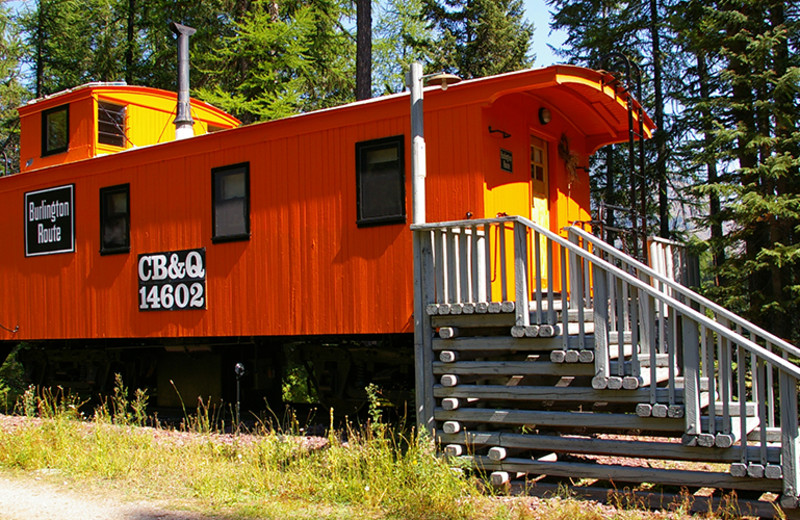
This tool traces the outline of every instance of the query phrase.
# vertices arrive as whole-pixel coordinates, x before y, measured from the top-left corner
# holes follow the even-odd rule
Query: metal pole
[[[415,333],[414,337],[415,357],[415,392],[417,425],[432,434],[433,420],[433,410],[428,404],[428,393],[426,373],[430,368],[424,339],[425,331],[424,299],[422,265],[422,231],[413,231],[414,306]],[[423,126],[423,100],[422,65],[418,62],[413,62],[406,78],[407,85],[410,89],[410,112],[412,139],[411,159],[412,183],[412,217],[414,225],[425,223],[425,179],[426,175],[424,131]]]
[[[425,189],[426,167],[426,153],[424,136],[422,66],[418,61],[411,64],[407,80],[410,89],[411,111],[411,124],[412,146],[411,155],[413,224],[424,224],[426,220],[426,196]]]
[[[236,424],[235,431],[238,434],[240,427],[240,385],[240,381],[242,377],[245,373],[245,366],[241,363],[236,363],[234,370],[235,375],[236,379],[236,404],[235,413],[236,415],[235,420]]]
[[[178,36],[178,100],[176,117],[174,123],[176,128],[176,132],[175,136],[176,140],[194,136],[193,123],[191,112],[189,93],[189,37],[196,32],[196,29],[172,22],[170,25],[171,30]]]

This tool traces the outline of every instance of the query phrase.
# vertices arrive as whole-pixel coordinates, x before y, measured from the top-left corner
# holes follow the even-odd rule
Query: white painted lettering
[[[139,261],[138,270],[139,280],[143,282],[150,281],[152,274],[152,261],[151,257],[147,256],[142,256]]]
[[[153,280],[163,280],[167,279],[168,273],[166,265],[167,265],[167,257],[163,255],[157,255],[152,257],[153,259]]]

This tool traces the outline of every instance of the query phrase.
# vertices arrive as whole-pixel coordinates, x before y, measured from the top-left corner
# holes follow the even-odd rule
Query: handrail
[[[800,487],[797,383],[800,379],[800,367],[791,360],[800,349],[762,330],[578,228],[554,232],[518,215],[411,225],[420,267],[416,274],[415,320],[429,328],[417,332],[420,339],[422,414],[432,426],[434,417],[432,319],[416,319],[417,313],[436,315],[480,314],[515,311],[510,333],[511,338],[560,338],[549,345],[551,363],[595,363],[591,388],[599,391],[642,390],[635,412],[638,416],[684,418],[682,445],[731,449],[738,454],[729,471],[735,477],[783,479],[783,505],[797,507]],[[768,456],[770,433],[777,426],[780,431],[780,464]],[[438,332],[443,340],[458,335],[458,329],[445,327]],[[492,319],[474,323],[495,323]]]
[[[668,295],[594,254],[578,246],[557,234],[521,216],[506,216],[497,218],[453,221],[436,223],[416,224],[411,226],[411,231],[422,230],[431,230],[447,227],[456,227],[511,222],[515,222],[525,226],[539,233],[574,254],[599,266],[632,286],[671,307],[700,324],[740,346],[751,354],[755,355],[794,378],[800,381],[800,368],[738,333],[705,316],[691,307]]]
[[[675,291],[737,325],[748,330],[761,337],[795,357],[800,357],[800,348],[793,345],[719,305],[689,288],[662,275],[645,264],[633,258],[622,254],[617,250],[597,237],[575,226],[567,228],[569,233],[573,233],[592,244],[618,260],[636,268],[661,283],[668,286]]]

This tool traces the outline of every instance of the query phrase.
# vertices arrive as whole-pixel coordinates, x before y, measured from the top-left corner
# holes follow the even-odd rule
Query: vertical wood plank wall
[[[0,232],[6,249],[0,259],[0,325],[21,327],[16,335],[0,331],[0,340],[87,338],[355,334],[413,332],[412,236],[408,228],[411,212],[410,132],[408,96],[400,94],[294,117],[39,170],[0,179]],[[428,221],[461,220],[471,213],[475,218],[490,217],[501,211],[529,216],[528,134],[533,131],[550,143],[551,229],[558,230],[572,220],[588,216],[588,179],[584,175],[569,185],[554,148],[562,134],[567,133],[577,154],[583,158],[596,146],[624,138],[623,118],[608,119],[607,114],[625,110],[598,82],[603,73],[565,65],[466,82],[464,88],[428,89],[425,95],[425,121],[428,156],[427,203]],[[355,143],[404,134],[407,223],[361,228],[356,227]],[[207,310],[146,312],[138,311],[137,255],[203,247],[207,250]],[[24,192],[69,184],[75,184],[76,253],[25,258],[24,253]],[[243,162],[250,162],[251,240],[213,244],[211,240],[211,168]],[[131,249],[128,254],[99,255],[99,189],[123,183],[130,183]],[[552,106],[557,117],[547,126],[536,127],[539,106]],[[500,147],[514,151],[514,172],[500,171]],[[512,138],[499,140],[489,131],[489,125],[511,132]],[[564,87],[564,70],[574,76],[574,86]]]

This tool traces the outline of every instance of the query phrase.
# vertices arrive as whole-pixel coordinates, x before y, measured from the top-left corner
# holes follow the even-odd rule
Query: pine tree
[[[36,96],[40,96],[76,86],[91,81],[115,81],[125,79],[125,38],[126,28],[121,15],[123,0],[39,0],[34,8],[22,14],[19,21],[30,51],[28,62],[34,72]]]
[[[647,220],[649,233],[663,236],[676,235],[670,223],[672,218],[670,209],[675,207],[675,200],[684,198],[687,172],[680,158],[674,153],[686,130],[679,125],[679,109],[673,102],[687,87],[683,81],[685,70],[685,57],[676,46],[674,29],[668,22],[673,8],[686,3],[669,0],[639,0],[631,3],[614,0],[549,0],[548,4],[554,8],[552,28],[568,32],[567,44],[560,54],[571,62],[597,68],[613,68],[613,62],[605,58],[613,52],[627,56],[639,72],[632,74],[633,83],[642,80],[643,93],[640,100],[656,121],[656,129],[652,140],[646,144],[645,189],[646,204],[643,212],[639,200],[641,193],[625,192],[625,188],[639,184],[637,168],[630,168],[628,159],[617,152],[605,151],[592,172],[595,200],[598,205],[632,207]],[[630,227],[634,224],[622,213],[609,210],[604,215],[606,226]],[[672,103],[672,110],[665,110]]]
[[[197,96],[234,114],[245,122],[278,118],[304,111],[336,105],[353,99],[353,37],[344,30],[341,19],[350,14],[342,0],[281,2],[254,0],[240,19],[231,21],[229,34],[223,37],[219,46],[204,54],[198,54],[195,62],[198,70],[207,77],[196,91]]]
[[[730,173],[719,190],[730,196],[726,203],[730,216],[725,263],[720,268],[727,280],[736,281],[720,290],[727,304],[735,305],[752,319],[780,335],[796,340],[800,337],[800,324],[791,318],[800,310],[800,238],[796,235],[800,227],[800,155],[798,148],[796,107],[800,96],[800,75],[796,54],[790,55],[791,41],[797,38],[797,12],[787,14],[785,2],[749,0],[719,2],[716,10],[706,12],[705,24],[719,30],[719,54],[725,66],[717,73],[721,86],[730,95],[718,97],[723,117],[717,121],[716,142],[722,158],[728,158]]]
[[[423,0],[387,0],[379,12],[374,49],[375,58],[374,65],[374,93],[378,95],[400,92],[405,89],[405,75],[413,61],[431,62],[434,52],[433,33],[422,18]]]
[[[20,64],[24,48],[20,37],[13,23],[13,18],[5,3],[0,3],[0,162],[0,175],[7,175],[18,171],[19,162],[18,117],[16,109],[30,96],[22,84]]]
[[[175,22],[196,28],[197,32],[190,38],[190,51],[192,62],[190,70],[192,88],[200,87],[208,82],[208,77],[196,66],[202,57],[215,52],[220,46],[222,41],[233,34],[233,25],[238,11],[248,6],[250,2],[243,0],[204,0],[200,2],[185,0],[118,0],[124,8],[118,18],[124,21],[126,35],[124,47],[130,53],[130,63],[126,60],[126,79],[129,83],[149,86],[173,91],[177,89],[177,50],[175,36],[169,28],[169,22]]]
[[[529,54],[533,28],[531,24],[524,20],[523,0],[423,0],[423,14],[437,34],[436,49],[430,68],[455,73],[466,79],[497,74],[529,67],[534,61]]]
[[[626,66],[611,56],[626,56],[635,68],[631,72],[629,89],[636,93],[636,82],[645,79],[635,73],[641,69],[644,52],[643,39],[646,35],[646,22],[642,3],[633,4],[611,0],[588,1],[550,0],[548,4],[554,8],[552,28],[566,31],[568,35],[565,47],[557,53],[571,63],[597,68],[612,70],[624,76]],[[633,248],[636,242],[628,242],[628,233],[618,235],[613,229],[633,230],[639,229],[640,224],[632,211],[621,211],[615,208],[628,208],[639,213],[641,194],[637,191],[641,180],[634,174],[638,168],[637,164],[631,164],[627,143],[607,147],[593,159],[590,175],[593,203],[607,230],[606,239],[614,243],[618,236],[625,241],[624,246]]]
[[[797,232],[800,228],[800,191],[796,108],[800,99],[800,73],[797,51],[799,13],[786,2],[753,0],[725,0],[713,3],[694,1],[682,3],[670,19],[687,62],[683,96],[677,98],[686,109],[682,117],[687,129],[682,155],[688,168],[694,166],[698,175],[697,193],[706,208],[706,216],[700,220],[710,231],[710,247],[715,286],[708,289],[710,295],[773,332],[796,341],[800,336],[800,328],[791,317],[797,312],[800,269]]]

